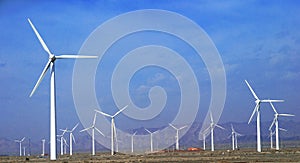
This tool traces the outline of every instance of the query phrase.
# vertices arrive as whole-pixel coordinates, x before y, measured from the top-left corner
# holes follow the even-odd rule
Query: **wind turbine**
[[[200,135],[202,135],[203,146],[203,150],[207,149],[206,148],[206,141],[205,143],[206,139],[206,134],[208,134],[204,132],[200,132],[199,134],[199,138],[200,140]],[[206,128],[206,130],[207,130],[207,129]]]
[[[19,143],[19,152],[21,153],[19,153],[21,157],[22,155],[22,143],[25,139],[25,137],[24,137],[20,140],[15,140],[15,142]]]
[[[209,127],[205,130],[203,131],[206,132],[210,129],[211,133],[210,131],[211,135],[211,151],[214,151],[214,128],[217,127],[224,130],[226,129],[224,128],[223,127],[219,125],[214,123],[213,118],[211,112],[210,113],[210,118],[211,122]]]
[[[242,136],[242,135],[235,131],[232,124],[231,123],[231,127],[232,133],[231,131],[232,143],[232,150],[238,149],[237,148],[237,136]]]
[[[179,150],[179,131],[187,127],[187,125],[180,128],[177,128],[173,125],[169,123],[170,126],[176,130],[176,137],[175,135],[176,141],[176,150]]]
[[[57,135],[57,137],[60,137],[60,154],[63,155],[64,153],[63,154],[64,150],[64,137],[63,137],[66,131],[67,131],[67,127],[65,130],[61,130],[60,128],[60,130],[64,132],[60,135]],[[51,142],[50,143],[51,145]]]
[[[248,124],[250,123],[255,113],[256,113],[257,117],[257,151],[260,152],[261,152],[261,144],[260,123],[260,103],[273,102],[282,102],[285,100],[269,100],[271,99],[264,100],[260,100],[251,87],[247,81],[246,79],[245,81],[252,94],[256,100],[255,101],[256,105],[248,122]]]
[[[56,59],[64,59],[85,58],[98,58],[95,56],[91,56],[71,55],[56,55],[50,52],[50,51],[40,35],[33,24],[28,17],[28,22],[29,22],[34,32],[37,37],[43,48],[48,54],[49,58],[48,61],[41,74],[30,95],[30,97],[33,95],[40,83],[43,79],[48,69],[50,68],[50,143],[50,160],[56,160],[56,108],[55,81],[55,64]]]
[[[42,139],[42,152],[41,156],[44,156],[45,154],[45,139]]]
[[[69,151],[70,150],[69,152],[71,152],[68,154],[72,155],[73,151],[72,153],[73,147],[72,149],[73,140],[75,144],[76,143],[75,138],[73,134],[73,132],[77,127],[79,123],[77,123],[73,128],[72,130],[67,130],[65,131],[70,133],[69,139],[70,143],[69,141],[70,147]],[[63,129],[62,131],[64,131]]]
[[[157,132],[158,131],[152,132],[145,128],[145,129],[150,135],[150,151],[153,152],[153,134]]]
[[[95,112],[93,121],[92,126],[91,126],[80,131],[81,132],[86,131],[90,129],[92,129],[92,155],[95,155],[95,130],[100,133],[100,134],[104,136],[104,134],[95,126],[97,113]]]
[[[275,134],[275,130],[274,133],[270,127],[269,129],[270,133],[269,138],[270,136],[270,148],[273,149],[273,135]]]
[[[275,123],[275,129],[276,145],[276,150],[279,150],[279,132],[278,117],[281,116],[283,117],[284,116],[288,117],[286,116],[295,116],[291,114],[278,114],[278,113],[275,108],[273,104],[272,103],[271,101],[270,103],[272,108],[274,112],[275,112],[273,121],[269,129],[270,131],[273,126]]]
[[[114,137],[115,139],[117,138],[115,125],[114,120],[115,117],[128,107],[128,105],[124,107],[113,115],[110,115],[101,111],[97,110],[94,110],[97,112],[103,115],[104,116],[110,117],[111,119],[111,155],[114,155]]]
[[[133,154],[134,141],[133,137],[136,135],[137,131],[135,132],[131,135],[131,151]]]

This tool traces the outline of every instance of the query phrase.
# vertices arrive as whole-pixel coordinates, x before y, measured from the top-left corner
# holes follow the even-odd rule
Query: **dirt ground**
[[[234,162],[238,163],[245,162],[300,162],[300,148],[294,148],[292,149],[287,149],[279,151],[271,150],[266,150],[260,153],[257,152],[253,149],[246,149],[235,151],[220,150],[212,152],[211,151],[179,152],[174,151],[170,152],[161,152],[149,154],[139,155],[117,154],[111,157],[110,153],[97,153],[94,157],[86,153],[75,154],[71,157],[67,155],[59,156],[57,162],[64,162],[62,163],[71,162],[102,162],[141,162],[220,162],[224,163],[229,162]],[[40,158],[36,156],[25,157],[9,156],[0,156],[0,162],[49,162],[49,158]]]

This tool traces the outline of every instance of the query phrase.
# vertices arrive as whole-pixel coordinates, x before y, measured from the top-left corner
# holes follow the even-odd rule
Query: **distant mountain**
[[[229,123],[219,124],[227,130],[223,130],[216,128],[215,131],[215,149],[230,149],[231,145],[231,140],[230,136],[231,132],[231,124],[233,125],[236,131],[243,135],[243,136],[238,137],[238,144],[240,147],[255,148],[256,146],[256,121],[249,124],[245,123],[227,122]],[[281,120],[279,126],[287,130],[287,132],[281,131],[280,136],[281,146],[286,147],[300,147],[300,122],[289,121],[285,121]],[[181,148],[196,147],[202,148],[202,140],[199,140],[199,132],[201,128],[201,123],[196,122],[192,124],[189,130],[180,140]],[[74,152],[90,152],[91,146],[91,137],[85,132],[79,134],[75,133],[76,142],[73,146]],[[6,138],[0,138],[0,155],[19,155],[19,144],[13,140]],[[41,153],[42,146],[41,141],[31,141],[29,150],[29,142],[26,138],[23,144],[26,148],[27,154],[30,150],[32,154],[36,155]],[[264,147],[269,147],[269,131],[268,129],[271,123],[272,122],[261,122],[262,143]],[[137,130],[139,134],[148,134],[143,127],[142,128],[134,129],[128,130],[128,133],[133,133]],[[96,143],[96,151],[110,151],[106,148],[100,144]],[[210,146],[210,134],[206,138],[206,145],[208,149]],[[150,131],[156,131],[164,128],[166,126],[159,128],[149,128]],[[46,148],[46,153],[48,153],[48,148]],[[59,141],[57,145],[59,150]],[[172,145],[170,149],[174,148]],[[46,146],[50,146],[47,143]]]

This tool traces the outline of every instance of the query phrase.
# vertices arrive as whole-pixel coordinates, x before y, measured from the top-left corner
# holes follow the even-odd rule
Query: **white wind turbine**
[[[67,131],[67,127],[65,130],[60,130],[64,132],[60,135],[57,135],[57,137],[60,137],[60,154],[63,155],[64,153],[64,137],[63,137],[66,131]]]
[[[187,127],[187,125],[180,128],[177,128],[173,125],[169,123],[170,126],[176,130],[176,137],[175,135],[176,141],[176,150],[179,150],[179,131]]]
[[[19,153],[21,157],[22,155],[22,143],[25,139],[25,137],[24,137],[20,140],[15,140],[15,142],[19,143]]]
[[[275,123],[275,129],[276,145],[276,150],[279,150],[279,128],[278,121],[278,117],[280,116],[284,117],[282,116],[295,116],[291,114],[278,114],[278,113],[275,108],[273,104],[272,103],[271,101],[270,103],[272,108],[274,112],[275,112],[273,121],[269,129],[270,131],[273,126]]]
[[[45,139],[42,139],[42,152],[41,156],[44,156],[45,154]]]
[[[104,136],[104,134],[95,126],[97,113],[95,112],[93,121],[92,126],[91,126],[80,131],[81,132],[86,131],[90,129],[92,129],[92,155],[95,155],[95,130],[100,133],[100,134]]]
[[[50,160],[56,160],[56,108],[55,81],[55,64],[56,59],[64,59],[85,58],[98,58],[95,56],[90,56],[70,55],[55,55],[52,53],[50,51],[40,35],[28,17],[28,22],[29,22],[33,30],[44,49],[48,54],[49,58],[47,63],[42,72],[39,78],[30,95],[30,97],[33,95],[40,83],[43,79],[48,69],[50,68],[50,143]]]
[[[232,143],[232,150],[238,149],[237,148],[237,136],[242,136],[242,135],[235,131],[232,124],[231,123],[231,127],[232,133],[231,131]]]
[[[74,143],[76,143],[75,138],[73,134],[73,132],[77,127],[79,124],[78,122],[73,128],[72,130],[60,130],[63,131],[71,133],[69,135],[69,142],[70,146],[69,151],[70,149],[69,154],[72,155],[73,151],[72,153],[73,150],[72,145],[74,140]]]
[[[260,152],[261,152],[261,144],[260,123],[260,103],[273,102],[282,102],[285,100],[269,100],[271,99],[264,100],[260,100],[251,87],[247,81],[246,79],[245,81],[252,94],[256,100],[255,101],[256,105],[248,122],[248,124],[250,123],[255,113],[256,113],[257,117],[257,151]]]
[[[153,134],[157,132],[158,131],[152,132],[145,128],[145,129],[150,135],[150,151],[153,152]]]
[[[138,131],[134,132],[131,136],[131,151],[133,154],[134,143],[134,139],[133,139],[137,132]]]
[[[113,115],[110,115],[101,111],[97,110],[94,110],[97,112],[103,115],[104,116],[110,117],[111,119],[111,155],[114,155],[114,139],[117,139],[116,130],[114,120],[115,117],[128,107],[128,105],[127,105]]]
[[[203,146],[203,150],[207,149],[206,148],[206,134],[208,134],[204,132],[200,132],[199,134],[199,138],[200,140],[200,135],[202,135]]]
[[[211,133],[210,131],[211,135],[211,151],[214,151],[214,128],[217,127],[224,130],[226,129],[224,128],[223,127],[219,125],[214,123],[213,118],[211,112],[210,113],[210,118],[211,122],[209,127],[205,130],[204,129],[204,133],[208,131],[210,128]]]

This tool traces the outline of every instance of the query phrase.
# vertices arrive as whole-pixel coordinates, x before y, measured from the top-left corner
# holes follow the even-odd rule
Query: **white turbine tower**
[[[111,155],[114,155],[114,139],[117,139],[116,130],[114,120],[115,117],[128,107],[128,105],[124,107],[113,115],[110,115],[106,113],[102,112],[98,110],[94,110],[97,112],[103,115],[104,116],[110,117],[111,119]],[[117,141],[116,142],[117,144]]]
[[[50,160],[56,160],[56,108],[55,81],[55,68],[54,64],[57,58],[58,59],[62,59],[83,58],[98,58],[95,56],[90,56],[70,55],[55,55],[51,53],[47,46],[29,18],[28,17],[28,21],[37,37],[43,47],[44,50],[48,53],[49,57],[48,61],[41,74],[39,78],[30,95],[30,97],[33,95],[40,83],[43,79],[48,69],[50,68],[50,143]]]
[[[173,125],[169,123],[170,126],[176,130],[176,137],[175,135],[176,141],[176,150],[179,150],[179,131],[187,127],[188,126],[184,126],[180,128],[177,128]]]
[[[19,143],[19,153],[21,157],[22,155],[22,143],[25,139],[25,137],[24,137],[20,140],[15,140],[15,142]]]
[[[204,133],[208,131],[209,131],[210,128],[211,133],[210,131],[211,135],[211,151],[214,151],[214,128],[217,127],[224,130],[226,129],[224,128],[223,127],[219,125],[214,123],[213,118],[211,112],[210,113],[210,118],[211,122],[209,127],[208,128],[204,130]]]
[[[131,151],[133,154],[134,143],[134,139],[133,139],[137,132],[138,131],[134,132],[131,136]]]
[[[45,154],[45,139],[42,139],[42,152],[41,156],[44,156]]]
[[[275,123],[275,129],[276,145],[276,150],[279,150],[279,131],[278,118],[279,116],[283,116],[281,117],[286,116],[286,117],[289,116],[295,116],[291,114],[278,114],[278,113],[275,108],[273,104],[272,103],[271,101],[270,103],[271,105],[274,112],[275,112],[273,121],[269,129],[270,131],[273,126]]]
[[[90,129],[92,129],[92,155],[95,155],[95,130],[100,133],[100,134],[104,136],[104,135],[97,127],[96,129],[96,125],[95,127],[97,113],[95,112],[93,121],[92,126],[91,126],[80,131],[81,132],[86,131]]]
[[[232,150],[238,149],[237,148],[237,136],[242,136],[242,135],[235,131],[232,124],[231,123],[231,127],[232,133],[231,131],[232,143]]]
[[[245,81],[252,94],[256,100],[255,101],[256,105],[248,122],[248,124],[250,123],[255,113],[256,113],[257,117],[257,151],[260,152],[261,152],[261,144],[260,123],[260,103],[273,102],[282,102],[285,100],[269,100],[271,99],[265,100],[260,100],[251,87],[247,81],[246,79]]]
[[[70,149],[69,154],[72,155],[73,151],[72,153],[73,149],[72,147],[73,143],[73,140],[75,144],[76,143],[75,138],[73,134],[73,131],[77,128],[78,124],[78,122],[73,128],[72,130],[67,130],[64,132],[69,132],[70,133],[69,136],[69,142],[70,146],[69,151]],[[62,131],[64,131],[63,129]]]

